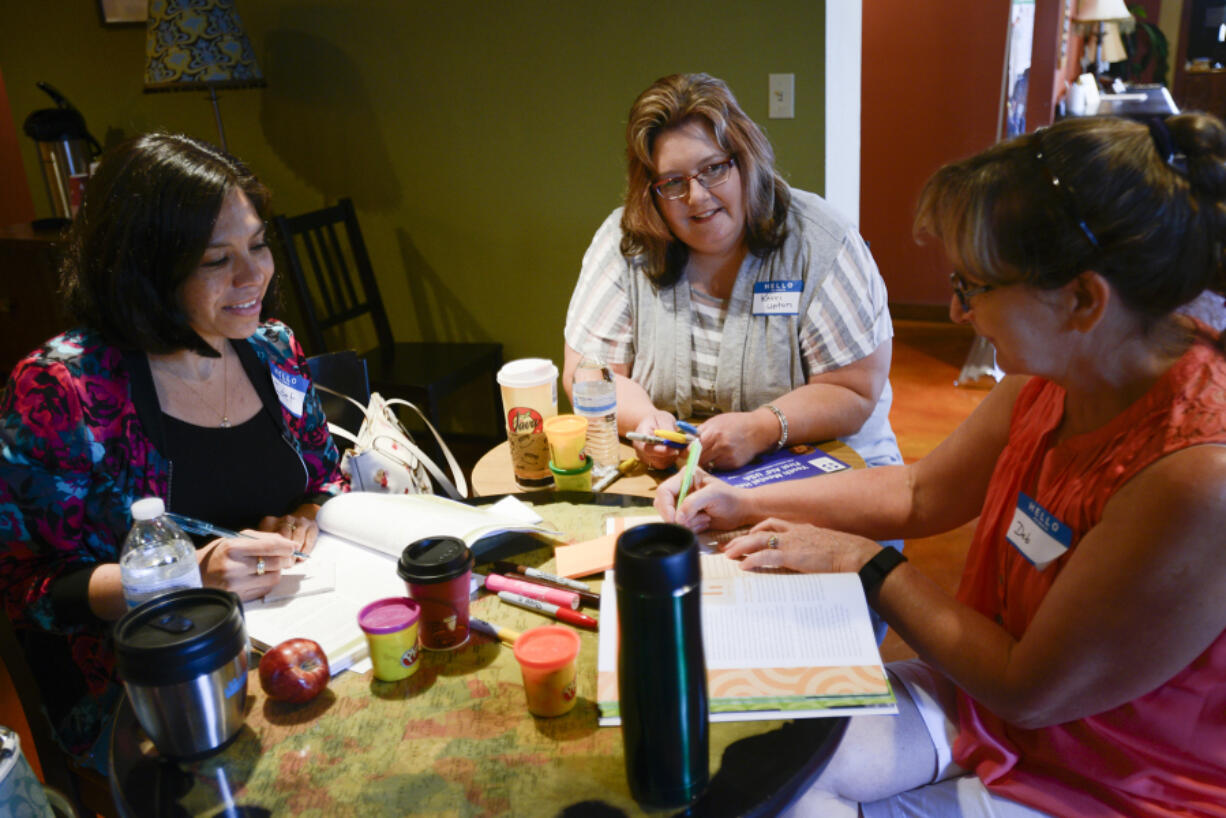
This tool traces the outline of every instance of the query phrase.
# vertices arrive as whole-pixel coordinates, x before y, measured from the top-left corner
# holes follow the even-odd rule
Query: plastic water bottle
[[[584,356],[574,374],[572,403],[576,414],[587,418],[586,452],[593,460],[593,478],[604,477],[616,470],[619,464],[619,446],[616,413],[616,390],[613,372],[602,361]]]
[[[202,581],[193,541],[171,520],[166,517],[164,501],[156,496],[135,501],[131,507],[133,525],[124,543],[119,562],[124,596],[129,608],[133,608],[144,602],[174,590],[201,587]]]

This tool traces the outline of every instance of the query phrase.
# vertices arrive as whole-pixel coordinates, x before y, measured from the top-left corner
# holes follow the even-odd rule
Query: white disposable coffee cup
[[[508,362],[499,370],[497,377],[501,390],[511,451],[512,464],[517,484],[530,487],[545,486],[552,482],[552,476],[548,466],[550,457],[547,439],[544,433],[544,420],[557,414],[558,402],[558,369],[551,360],[538,358],[526,358]]]

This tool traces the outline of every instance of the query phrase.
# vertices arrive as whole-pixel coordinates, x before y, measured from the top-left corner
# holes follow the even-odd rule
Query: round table
[[[509,441],[503,441],[482,456],[473,468],[472,477],[472,487],[474,496],[500,495],[538,490],[541,487],[525,487],[518,484],[515,480],[511,463]],[[654,497],[657,486],[673,474],[673,470],[651,470],[639,461],[630,473],[617,480],[608,488],[607,492],[648,497]],[[855,450],[838,440],[832,440],[817,444],[817,448],[845,462],[855,468],[865,468],[865,462]],[[619,442],[619,459],[624,460],[635,456],[634,449],[627,443]]]
[[[626,783],[620,727],[597,727],[597,634],[584,630],[579,660],[578,703],[570,714],[550,719],[532,717],[526,710],[518,668],[508,647],[476,633],[465,646],[449,652],[424,651],[417,673],[400,682],[378,682],[368,673],[339,673],[320,697],[301,706],[272,701],[261,691],[254,665],[248,681],[245,725],[227,746],[201,760],[175,761],[162,757],[142,730],[125,694],[116,712],[111,739],[109,779],[118,810],[123,816],[264,816],[305,813],[334,816],[426,815],[466,811],[523,816],[675,814],[679,811],[645,808],[632,800]],[[710,786],[686,814],[718,816],[773,815],[822,767],[843,735],[845,717],[711,723],[710,728]],[[626,514],[650,507],[647,499],[615,494],[578,495],[543,492],[529,499],[534,503],[579,502]],[[519,631],[541,623],[540,616],[484,597],[473,602],[473,614]],[[552,548],[536,548],[517,560],[550,569]]]

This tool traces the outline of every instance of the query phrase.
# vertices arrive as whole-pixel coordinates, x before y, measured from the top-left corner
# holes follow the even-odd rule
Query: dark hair
[[[207,143],[179,134],[151,133],[126,140],[105,155],[87,185],[84,202],[72,226],[62,268],[63,289],[69,311],[77,321],[93,329],[118,346],[158,353],[189,349],[214,358],[218,354],[190,326],[177,297],[180,286],[196,270],[208,244],[224,200],[231,190],[243,190],[261,218],[266,216],[269,193],[241,162]]]
[[[703,73],[671,75],[657,80],[636,99],[630,110],[626,134],[628,168],[625,207],[621,222],[623,234],[620,250],[628,258],[641,255],[646,276],[657,286],[669,286],[677,281],[688,257],[688,247],[673,236],[658,209],[651,186],[654,176],[654,147],[658,136],[698,118],[709,124],[719,145],[736,159],[742,182],[747,224],[748,251],[761,258],[780,246],[786,237],[790,194],[786,183],[774,169],[774,155],[769,141],[757,125],[743,112],[726,83]]]
[[[1223,240],[1226,234],[1226,128],[1219,119],[1199,112],[1171,117],[1153,131],[1144,124],[1120,118],[1070,118],[1047,128],[993,147],[979,155],[942,167],[927,183],[920,196],[914,231],[940,239],[952,264],[975,279],[997,285],[1021,283],[1043,289],[1059,288],[1090,268],[1106,277],[1124,304],[1152,325],[1205,290],[1223,287]]]

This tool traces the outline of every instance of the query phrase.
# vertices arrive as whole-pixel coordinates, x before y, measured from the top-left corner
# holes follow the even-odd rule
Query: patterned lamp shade
[[[150,0],[147,25],[145,91],[193,90],[265,86],[265,82],[232,0]]]

